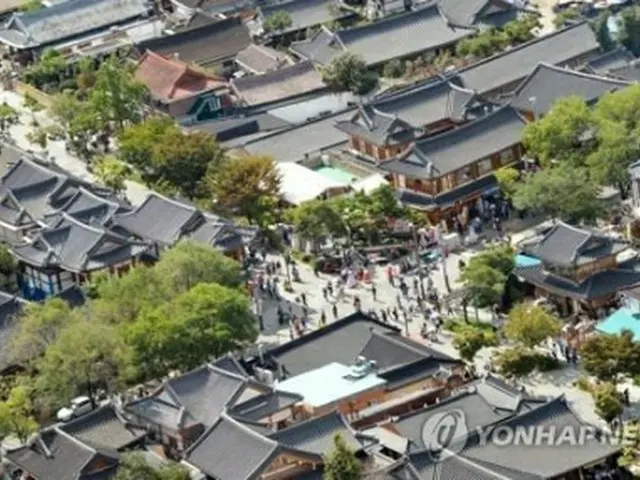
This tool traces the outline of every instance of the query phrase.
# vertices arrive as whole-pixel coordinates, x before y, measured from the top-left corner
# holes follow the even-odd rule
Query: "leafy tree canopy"
[[[602,213],[602,204],[599,196],[601,187],[591,179],[585,168],[573,167],[567,163],[556,167],[548,168],[524,177],[513,198],[514,203],[517,208],[538,214],[546,215],[572,223],[577,224],[583,222],[592,223]]]
[[[126,456],[119,466],[117,474],[114,480],[190,480],[191,477],[189,471],[184,467],[180,465],[172,463],[158,468],[151,466],[141,454],[131,454]]]
[[[272,33],[279,32],[283,31],[292,26],[292,20],[291,16],[288,12],[280,10],[275,12],[267,17],[263,22],[262,25],[263,28],[266,33]]]
[[[274,219],[272,215],[279,200],[282,177],[273,158],[268,156],[250,156],[238,158],[227,158],[218,164],[212,164],[208,170],[206,182],[215,206],[245,217],[251,222],[254,222],[263,227],[272,224]]]
[[[353,451],[349,449],[344,440],[338,433],[333,437],[333,450],[328,456],[325,461],[324,470],[324,480],[363,480],[364,477],[362,464],[356,457]]]
[[[126,188],[125,180],[127,180],[133,173],[131,167],[114,156],[109,155],[98,158],[92,162],[92,171],[97,180],[103,185],[119,193],[123,192]]]
[[[460,280],[467,291],[467,296],[476,306],[481,308],[500,303],[508,276],[515,266],[515,255],[510,245],[493,247],[471,258],[461,275]]]
[[[507,337],[511,340],[519,343],[525,347],[532,349],[550,337],[555,337],[559,335],[561,331],[561,321],[556,317],[548,312],[543,308],[530,303],[520,303],[511,310],[506,324],[504,330]]]
[[[468,362],[472,362],[478,352],[484,347],[499,346],[499,341],[497,336],[493,331],[476,327],[472,324],[465,324],[455,330],[453,342],[461,357]]]
[[[323,80],[332,88],[338,91],[349,91],[360,95],[368,93],[376,87],[378,83],[377,75],[373,72],[369,71],[366,63],[364,59],[350,52],[347,52],[331,60],[333,61],[323,69]]]
[[[608,423],[611,423],[614,419],[618,417],[623,413],[624,407],[621,400],[620,394],[618,393],[615,385],[611,383],[602,383],[593,386],[592,393],[594,400],[597,414]]]
[[[580,351],[581,362],[584,369],[590,374],[602,381],[616,383],[624,376],[635,376],[640,374],[640,345],[634,339],[632,332],[624,331],[619,335],[595,335],[588,338],[583,344]]]
[[[31,400],[31,389],[25,381],[18,381],[15,386],[11,389],[6,400],[0,403],[0,436],[3,437],[10,435],[14,435],[22,442],[26,442],[30,435],[38,430],[38,424],[33,417],[33,406]]]

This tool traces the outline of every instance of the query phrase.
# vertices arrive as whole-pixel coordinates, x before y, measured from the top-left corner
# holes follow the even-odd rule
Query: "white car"
[[[69,407],[65,407],[60,409],[57,413],[57,417],[58,421],[64,422],[68,422],[72,419],[90,412],[93,408],[93,406],[90,398],[86,396],[80,396],[71,400]]]

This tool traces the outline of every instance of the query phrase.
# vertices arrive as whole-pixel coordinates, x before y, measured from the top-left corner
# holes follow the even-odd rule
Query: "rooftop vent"
[[[351,367],[348,374],[344,377],[350,379],[360,379],[366,377],[370,373],[377,368],[376,362],[369,362],[364,356],[359,356]]]

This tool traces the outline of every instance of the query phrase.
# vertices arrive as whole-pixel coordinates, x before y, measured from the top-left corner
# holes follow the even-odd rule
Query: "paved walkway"
[[[32,112],[24,106],[24,98],[19,94],[12,91],[0,90],[0,103],[5,102],[18,111],[20,116],[20,123],[10,127],[9,132],[16,145],[22,149],[45,154],[48,159],[78,178],[94,182],[95,180],[88,170],[84,162],[66,150],[64,141],[50,141],[44,151],[39,145],[35,145],[27,140],[27,135],[35,128],[32,126],[34,118],[40,125],[49,125],[54,122],[46,110]],[[132,204],[137,205],[143,202],[150,190],[143,185],[135,182],[126,181],[126,196]]]

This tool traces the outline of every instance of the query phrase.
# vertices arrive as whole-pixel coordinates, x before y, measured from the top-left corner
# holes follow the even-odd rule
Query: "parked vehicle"
[[[70,405],[66,407],[61,408],[57,413],[57,420],[63,422],[67,422],[73,419],[88,413],[93,410],[93,406],[92,402],[90,398],[86,396],[80,396],[71,400]]]

